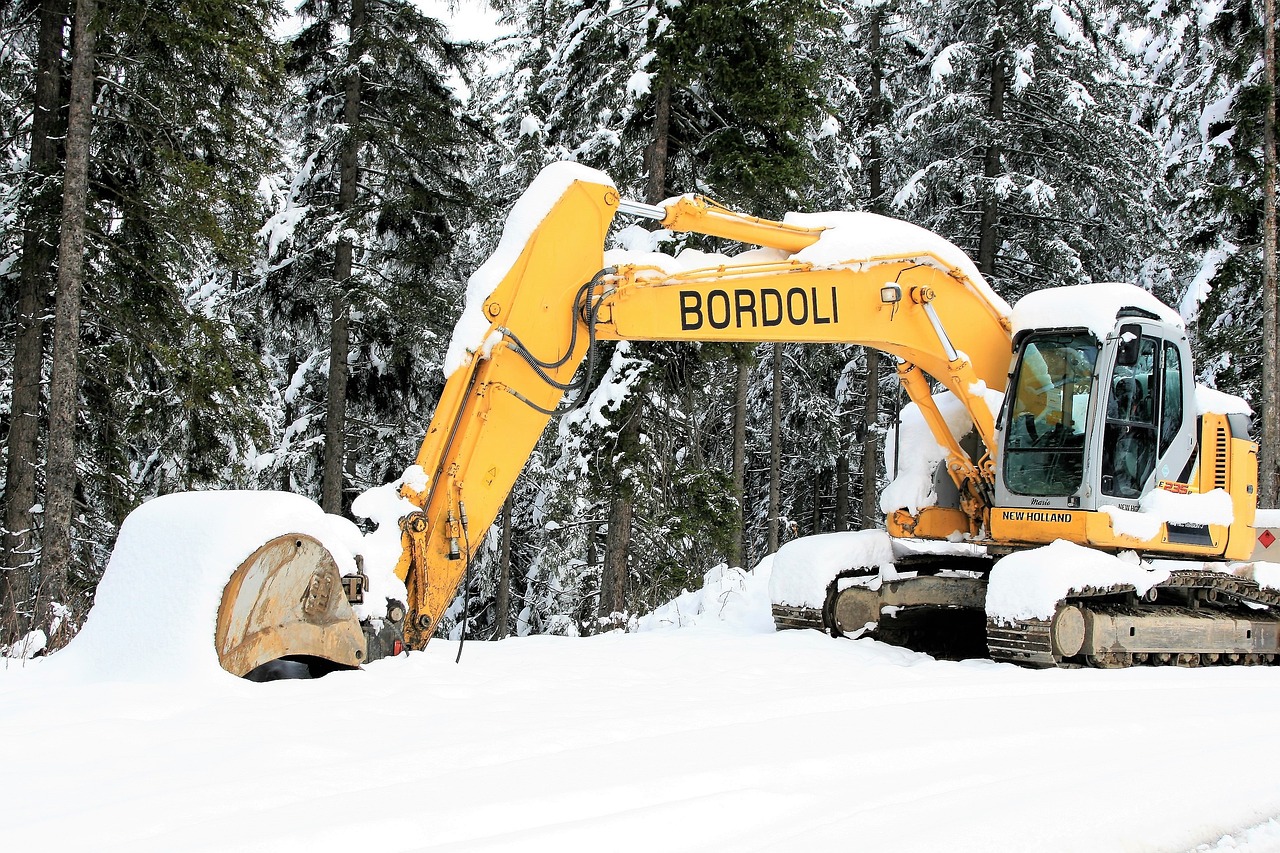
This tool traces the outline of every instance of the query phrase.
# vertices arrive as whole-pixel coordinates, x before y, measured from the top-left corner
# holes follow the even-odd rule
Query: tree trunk
[[[859,525],[860,529],[874,529],[879,517],[878,500],[878,478],[879,452],[876,429],[878,425],[880,351],[868,346],[865,350],[866,360],[866,390],[862,415],[861,471]],[[883,8],[877,8],[872,18],[870,36],[872,91],[876,93],[871,105],[871,122],[875,128],[872,137],[868,188],[873,212],[882,212],[885,206],[882,179],[882,151],[878,134],[884,119],[883,99],[880,94],[883,86],[883,67],[881,59],[881,38],[884,15]]]
[[[635,497],[628,483],[614,482],[611,495],[605,554],[601,578],[601,592],[598,611],[601,618],[626,611],[626,585],[629,550]],[[648,161],[649,177],[646,196],[648,203],[656,203],[665,197],[670,108],[670,83],[664,72],[656,93],[654,136]],[[634,451],[638,441],[642,390],[638,385],[620,413],[625,419],[618,438],[618,455],[627,459]]]
[[[883,212],[882,161],[881,141],[879,136],[883,122],[883,66],[881,57],[882,39],[883,7],[877,7],[872,13],[868,36],[868,49],[870,56],[870,68],[871,78],[869,90],[872,94],[870,101],[868,121],[871,131],[868,169],[870,209],[874,212]]]
[[[825,473],[821,470],[814,472],[813,486],[812,491],[811,523],[810,530],[812,536],[821,532],[822,512],[822,487]]]
[[[503,506],[500,545],[499,570],[498,586],[495,606],[496,612],[496,625],[493,638],[499,640],[508,637],[509,625],[511,567],[511,526],[512,498],[509,494]]]
[[[733,422],[732,485],[735,508],[730,545],[729,564],[735,567],[746,567],[747,561],[745,526],[745,460],[747,401],[750,373],[750,366],[746,346],[739,346],[736,354],[735,397]]]
[[[95,32],[91,24],[96,4],[95,0],[76,0],[72,39],[73,50],[60,239],[54,327],[53,362],[50,385],[48,453],[46,463],[46,498],[44,540],[37,605],[37,618],[43,618],[49,603],[64,602],[72,555],[72,517],[76,485],[75,432],[78,409],[78,356],[80,333],[79,323],[84,260],[85,224],[87,200],[87,174],[92,120]]]
[[[666,186],[670,116],[670,105],[671,87],[668,73],[663,70],[655,96],[655,113],[654,136],[650,150],[646,201],[651,204],[656,204],[666,198]]]
[[[879,403],[879,389],[878,385],[880,356],[879,350],[867,348],[866,392],[863,412],[864,428],[862,442],[862,466],[860,526],[863,530],[876,528],[879,516],[878,497],[878,470],[880,455],[875,427],[878,425]]]
[[[843,532],[848,530],[848,521],[850,513],[849,499],[850,495],[850,474],[846,449],[842,443],[835,462],[835,514],[833,527],[836,532]]]
[[[1264,60],[1268,97],[1264,126],[1264,218],[1263,241],[1264,272],[1263,277],[1263,413],[1259,462],[1259,503],[1265,507],[1275,507],[1280,489],[1280,383],[1277,341],[1276,186],[1276,128],[1275,19],[1274,0],[1264,0]]]
[[[346,136],[342,152],[337,210],[343,230],[335,246],[334,280],[336,290],[330,304],[330,345],[322,499],[322,507],[327,513],[343,513],[343,487],[345,463],[345,438],[349,343],[349,310],[347,295],[351,285],[353,244],[346,232],[348,215],[355,206],[359,175],[358,153],[361,100],[361,73],[359,64],[365,23],[365,0],[352,0],[348,54],[349,71],[346,82],[344,113]]]
[[[777,342],[773,345],[772,364],[772,393],[770,451],[769,524],[769,554],[778,551],[780,542],[781,452],[781,438],[782,344]]]
[[[609,533],[602,573],[601,591],[598,615],[602,618],[626,612],[626,597],[625,592],[628,564],[628,547],[634,508],[632,499],[617,494],[624,488],[619,486],[610,502]]]
[[[628,572],[628,555],[634,509],[634,501],[626,484],[617,484],[610,502],[609,530],[601,578],[601,590],[598,613],[601,618],[626,612],[626,584]]]
[[[1000,175],[1002,150],[999,138],[1004,109],[1005,79],[1004,59],[1005,39],[1002,30],[996,29],[993,39],[990,67],[990,96],[988,116],[993,126],[985,153],[984,166],[985,189],[982,205],[977,266],[982,274],[989,277],[994,274],[996,257],[999,246],[998,231],[998,201],[991,189],[994,179]]]
[[[4,571],[0,571],[0,614],[9,614],[5,624],[0,625],[0,642],[16,640],[13,631],[26,628],[28,620],[18,615],[29,609],[36,550],[33,516],[30,511],[37,500],[36,470],[38,465],[39,409],[42,376],[44,315],[51,286],[54,255],[53,210],[56,197],[49,189],[58,166],[57,139],[61,114],[60,75],[66,0],[48,0],[40,5],[35,94],[28,170],[40,184],[24,224],[21,270],[18,289],[10,431],[7,440],[4,519]]]

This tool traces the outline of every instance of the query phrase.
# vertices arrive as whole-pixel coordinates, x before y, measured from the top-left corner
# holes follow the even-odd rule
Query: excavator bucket
[[[290,534],[272,539],[247,558],[236,570],[224,590],[218,613],[215,644],[222,668],[235,675],[245,677],[261,666],[282,659],[320,662],[327,669],[356,668],[366,660],[366,640],[346,594],[339,569],[329,551],[317,539],[301,534]]]

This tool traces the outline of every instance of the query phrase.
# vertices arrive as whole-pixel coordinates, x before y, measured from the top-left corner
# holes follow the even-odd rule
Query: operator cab
[[[1106,504],[1137,511],[1140,498],[1162,480],[1188,482],[1195,458],[1196,420],[1189,343],[1180,322],[1141,307],[1123,304],[1116,309],[1114,326],[1100,339],[1096,328],[1021,329],[1015,339],[1016,354],[998,427],[1000,453],[997,461],[996,504],[1002,507],[1037,507],[1095,510]]]

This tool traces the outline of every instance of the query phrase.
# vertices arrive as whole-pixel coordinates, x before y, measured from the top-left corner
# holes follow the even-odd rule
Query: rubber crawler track
[[[1157,599],[1196,600],[1201,609],[1147,603],[1139,599],[1131,585],[1083,589],[1060,601],[1057,606],[1076,604],[1097,613],[1149,613],[1180,614],[1213,613],[1242,616],[1253,620],[1280,621],[1274,609],[1280,606],[1280,591],[1261,587],[1254,581],[1218,572],[1199,570],[1178,570],[1169,579],[1155,587]],[[1151,654],[1120,653],[1097,659],[1081,656],[1065,659],[1055,652],[1051,638],[1051,620],[1017,620],[1010,624],[987,620],[987,644],[992,659],[1037,668],[1093,666],[1104,668],[1120,668],[1136,665],[1180,665],[1184,666],[1280,664],[1280,654],[1230,651],[1208,654],[1192,651]],[[1249,605],[1270,610],[1250,610]],[[1217,600],[1206,601],[1210,595]]]

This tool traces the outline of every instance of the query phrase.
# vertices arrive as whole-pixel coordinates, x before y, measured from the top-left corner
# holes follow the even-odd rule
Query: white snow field
[[[641,623],[642,631],[585,638],[530,637],[467,645],[457,666],[454,644],[435,640],[428,650],[313,681],[245,682],[220,674],[184,679],[154,669],[145,679],[109,680],[43,659],[0,667],[0,850],[7,851],[803,851],[1093,851],[1280,850],[1279,738],[1280,670],[1268,668],[1030,671],[984,661],[942,662],[867,640],[834,640],[815,631],[773,633],[767,613],[768,562],[753,573],[713,570],[705,589],[687,594]]]

